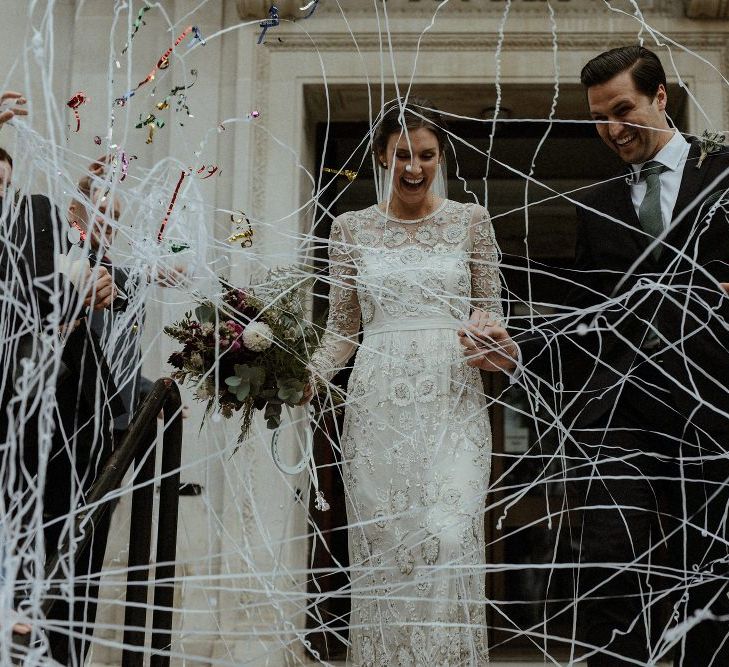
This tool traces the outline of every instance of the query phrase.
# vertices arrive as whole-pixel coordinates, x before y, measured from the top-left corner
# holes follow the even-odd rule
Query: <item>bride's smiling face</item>
[[[405,207],[412,208],[425,203],[439,167],[441,156],[438,139],[434,132],[427,128],[422,127],[405,133],[399,131],[390,135],[385,152],[379,156],[381,163],[386,164],[392,175],[392,196]]]

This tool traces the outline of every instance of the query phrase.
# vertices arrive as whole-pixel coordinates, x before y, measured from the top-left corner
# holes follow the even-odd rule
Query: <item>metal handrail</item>
[[[103,499],[120,485],[133,460],[137,471],[132,499],[124,635],[122,667],[142,667],[145,647],[153,505],[155,462],[155,442],[157,435],[157,416],[162,412],[164,425],[156,561],[155,576],[151,667],[169,667],[172,624],[179,496],[179,475],[182,439],[182,412],[179,388],[172,379],[164,378],[157,381],[138,409],[122,441],[109,457],[86,499],[88,510],[78,512],[74,521],[75,530],[70,531],[48,563],[45,570],[46,581],[52,581],[61,553],[67,553],[70,543],[70,535],[82,535],[75,547],[79,555],[93,537],[95,527],[114,502]],[[52,585],[41,610],[47,616],[60,594],[60,584]]]

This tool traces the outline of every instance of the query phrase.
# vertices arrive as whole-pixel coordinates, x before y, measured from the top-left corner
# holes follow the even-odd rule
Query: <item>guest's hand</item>
[[[22,93],[11,91],[6,91],[0,94],[0,126],[4,123],[11,120],[16,116],[26,116],[29,112],[21,105],[25,105],[27,100]]]
[[[100,156],[93,162],[89,166],[86,173],[80,179],[78,183],[78,191],[88,200],[90,199],[92,182],[94,178],[103,178],[104,173],[108,164],[110,164],[113,159],[111,155],[105,154]]]
[[[460,342],[464,349],[464,353],[467,358],[467,364],[485,371],[493,372],[513,370],[516,366],[516,361],[518,357],[518,348],[509,335],[507,330],[496,323],[491,315],[477,309],[472,315],[465,327],[458,332]]]
[[[95,268],[90,279],[90,286],[84,301],[84,306],[91,307],[96,311],[106,309],[115,301],[117,291],[111,276],[105,267],[100,266]]]
[[[176,265],[171,267],[161,267],[157,270],[156,281],[160,286],[172,288],[175,287],[184,287],[187,283],[188,276],[186,267],[180,265]]]
[[[77,319],[70,322],[60,325],[57,332],[61,335],[66,335],[70,334],[77,329],[81,322],[81,319]]]
[[[724,290],[728,295],[729,293],[729,283],[720,283],[720,285]]]
[[[89,224],[87,206],[91,199],[92,178],[102,176],[106,167],[112,157],[107,155],[102,155],[89,165],[87,172],[79,179],[77,186],[77,193],[72,200],[69,206],[68,217],[72,225],[80,227],[85,232],[89,229]]]

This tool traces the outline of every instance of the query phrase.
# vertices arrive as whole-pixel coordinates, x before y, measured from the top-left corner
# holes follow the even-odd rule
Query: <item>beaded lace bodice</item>
[[[347,362],[354,352],[361,321],[364,331],[423,329],[423,320],[446,323],[456,329],[468,318],[472,309],[479,308],[492,313],[497,321],[503,320],[498,267],[498,251],[491,222],[485,209],[475,204],[465,205],[446,200],[430,217],[419,220],[399,220],[388,217],[376,206],[339,216],[333,223],[330,239],[330,308],[326,334],[314,361],[314,368],[327,381]]]

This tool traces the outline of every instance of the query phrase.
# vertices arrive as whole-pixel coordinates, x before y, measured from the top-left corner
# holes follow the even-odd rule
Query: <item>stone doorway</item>
[[[525,174],[529,173],[537,147],[548,128],[545,119],[552,101],[553,88],[545,84],[507,84],[502,87],[502,115],[493,128],[494,86],[430,86],[416,88],[413,93],[431,99],[437,108],[469,119],[450,118],[448,127],[455,137],[448,158],[448,196],[458,201],[487,200],[502,253],[503,297],[512,318],[528,317],[530,303],[557,304],[565,291],[565,270],[573,263],[576,219],[572,202],[553,193],[571,193],[580,187],[614,176],[621,164],[599,140],[591,123],[554,122],[533,166],[533,182],[525,195]],[[568,656],[572,627],[569,600],[573,594],[573,544],[567,525],[558,530],[547,527],[547,512],[564,501],[562,488],[555,484],[546,490],[541,485],[529,490],[506,512],[499,528],[500,509],[484,514],[491,569],[487,575],[487,593],[490,602],[489,639],[493,659],[543,660],[545,652],[558,659]],[[316,236],[326,240],[333,216],[368,206],[375,202],[375,187],[366,138],[370,128],[367,88],[352,85],[329,88],[331,122],[321,122],[324,89],[305,86],[306,106],[316,144],[316,174],[323,168],[357,170],[355,182],[324,172]],[[318,433],[319,464],[331,473],[320,480],[330,504],[340,511],[326,514],[319,528],[327,543],[311,542],[310,562],[325,573],[309,580],[310,605],[316,596],[322,601],[313,607],[308,627],[325,626],[329,631],[312,633],[309,638],[323,657],[344,658],[349,608],[346,574],[336,571],[348,565],[346,523],[340,473],[327,439],[336,440],[341,424],[330,423],[327,434]],[[526,489],[541,472],[539,459],[519,459],[521,453],[539,437],[531,423],[518,412],[529,407],[524,396],[501,377],[484,377],[486,390],[495,399],[491,413],[494,441],[491,506],[496,506],[517,489]],[[561,86],[556,116],[563,120],[586,120],[584,93],[579,85]],[[680,129],[686,128],[685,91],[671,86],[669,113]],[[316,293],[313,315],[323,317],[326,311],[328,286],[321,280]],[[326,275],[326,244],[319,242],[314,254],[317,270]],[[528,632],[541,624],[538,632],[564,640],[535,641]],[[493,146],[486,185],[483,178],[493,130]],[[350,371],[343,370],[334,382],[344,388]],[[527,267],[540,270],[540,280],[528,280]],[[550,576],[543,563],[559,563]],[[528,198],[528,236],[523,204]],[[385,100],[394,97],[394,89],[385,89]],[[542,447],[551,446],[547,436]],[[379,109],[379,91],[374,105]]]

